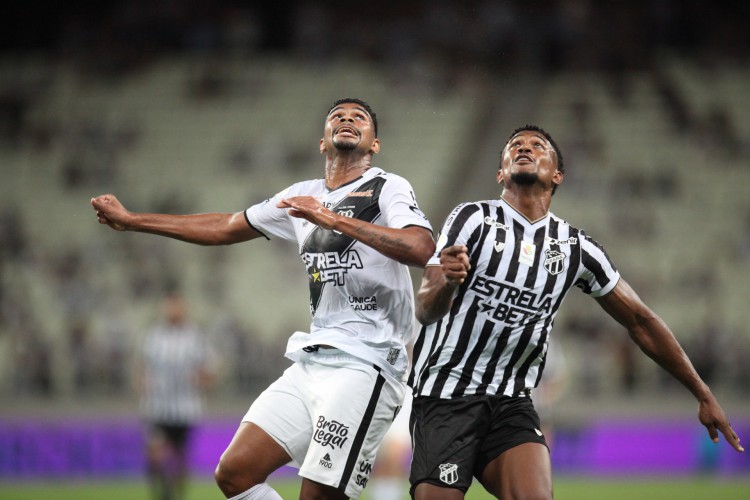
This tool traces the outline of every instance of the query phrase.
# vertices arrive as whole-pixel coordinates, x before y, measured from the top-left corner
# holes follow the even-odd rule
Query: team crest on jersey
[[[456,464],[439,464],[440,472],[440,480],[446,484],[450,485],[456,483],[458,479],[458,475],[457,471],[458,467]]]
[[[565,266],[564,262],[566,257],[564,253],[555,250],[549,249],[545,251],[544,267],[550,275],[557,275],[563,271]]]

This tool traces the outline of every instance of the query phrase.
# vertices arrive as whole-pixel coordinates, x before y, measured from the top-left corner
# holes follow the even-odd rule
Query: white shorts
[[[366,486],[380,442],[394,419],[396,408],[402,404],[406,385],[383,375],[380,369],[337,349],[321,349],[317,352],[308,354],[289,368],[254,401],[243,420],[255,423],[277,441],[293,459],[290,465],[300,468],[299,476],[338,488],[351,498],[357,498]]]

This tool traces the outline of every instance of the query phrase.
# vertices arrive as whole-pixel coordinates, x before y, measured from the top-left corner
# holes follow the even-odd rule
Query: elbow
[[[417,247],[413,253],[411,265],[418,267],[424,268],[427,264],[430,259],[433,255],[435,251],[435,243],[431,236],[425,242]]]
[[[426,326],[430,325],[437,320],[427,313],[423,308],[417,307],[415,313],[416,318],[421,325]]]

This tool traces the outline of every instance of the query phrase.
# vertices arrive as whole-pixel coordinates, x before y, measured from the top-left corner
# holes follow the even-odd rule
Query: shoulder
[[[461,220],[465,222],[473,216],[481,216],[487,212],[487,209],[490,205],[488,201],[476,201],[472,202],[463,202],[459,204],[450,212],[446,218],[445,224],[448,225],[457,220]]]

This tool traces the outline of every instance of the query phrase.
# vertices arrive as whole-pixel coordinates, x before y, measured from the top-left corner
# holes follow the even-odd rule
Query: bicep
[[[633,289],[624,279],[620,278],[617,284],[612,291],[603,296],[595,298],[599,305],[614,319],[629,330],[636,327],[653,315],[652,311],[647,307]]]
[[[243,210],[229,215],[225,224],[225,235],[228,243],[237,243],[254,239],[263,235],[250,225]]]

